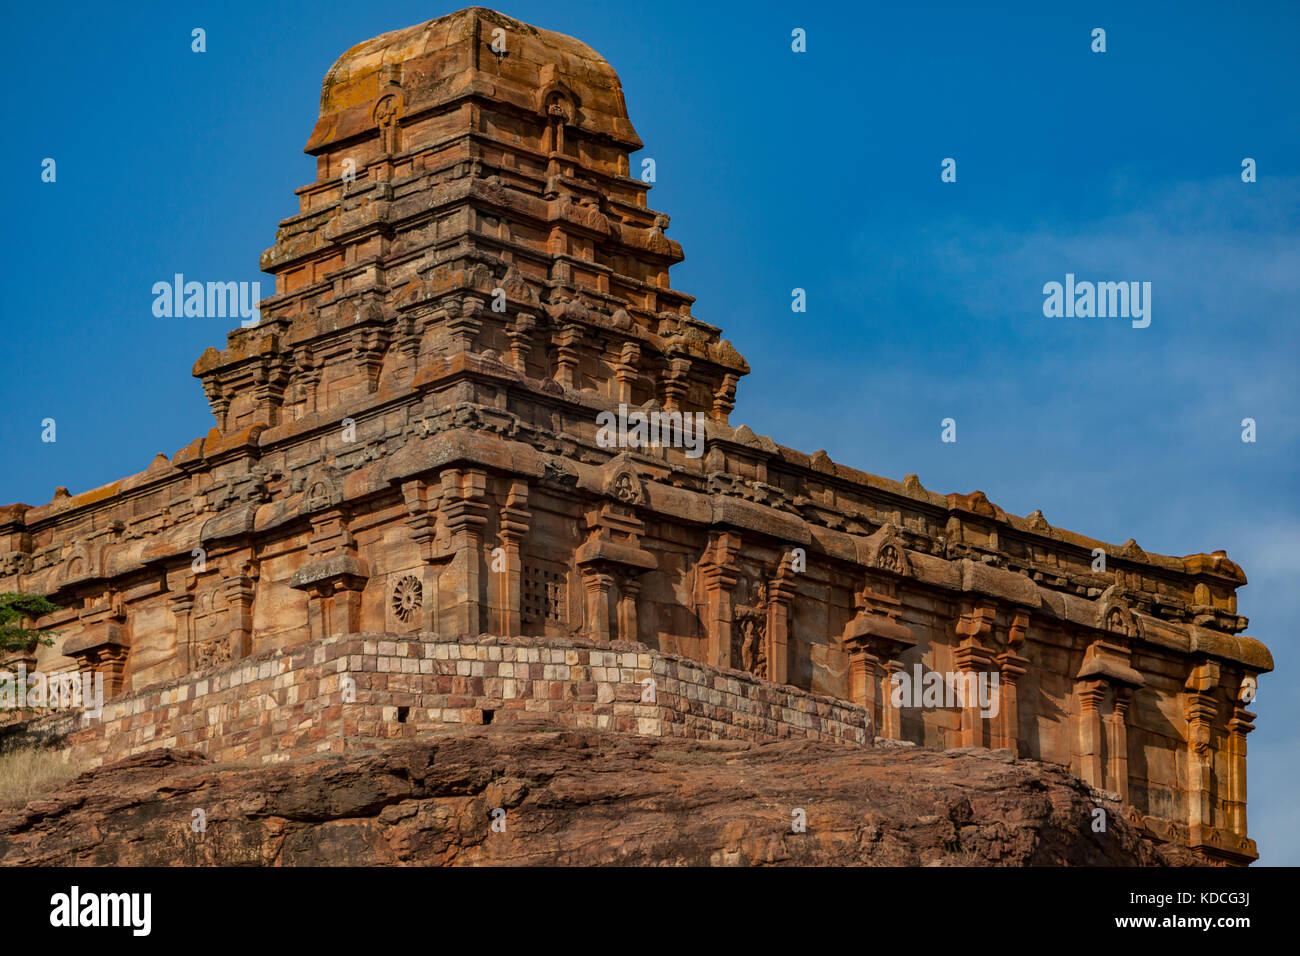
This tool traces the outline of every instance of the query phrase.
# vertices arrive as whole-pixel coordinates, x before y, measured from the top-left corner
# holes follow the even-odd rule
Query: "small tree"
[[[52,639],[38,631],[28,629],[21,626],[24,619],[35,619],[58,610],[59,607],[49,602],[44,596],[11,592],[0,594],[0,654],[28,649],[37,644],[49,645],[53,643]]]

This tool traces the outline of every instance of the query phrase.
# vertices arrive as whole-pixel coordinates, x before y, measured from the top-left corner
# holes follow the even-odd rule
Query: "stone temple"
[[[256,326],[236,329],[194,364],[216,422],[208,433],[136,474],[90,492],[0,508],[0,590],[44,593],[63,609],[34,623],[58,636],[6,666],[103,673],[109,704],[69,739],[99,762],[154,746],[182,746],[233,759],[344,750],[445,725],[544,711],[561,724],[663,735],[832,738],[858,745],[984,746],[1066,766],[1159,839],[1194,847],[1212,862],[1246,864],[1258,855],[1246,829],[1246,744],[1255,679],[1273,667],[1268,649],[1243,632],[1234,592],[1247,578],[1222,551],[1175,557],[1147,553],[1132,539],[1117,547],[1004,511],[980,492],[943,495],[788,448],[728,420],[747,362],[668,277],[683,253],[628,164],[640,147],[614,69],[584,43],[474,7],[355,45],[329,69],[307,149],[318,169],[260,263],[276,280]],[[894,706],[894,674],[996,674],[999,705]],[[605,441],[601,423],[621,407],[674,423],[704,420],[701,446]]]

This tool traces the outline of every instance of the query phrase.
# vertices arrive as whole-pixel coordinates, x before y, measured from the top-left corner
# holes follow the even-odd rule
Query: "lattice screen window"
[[[567,577],[561,566],[524,562],[523,569],[521,605],[521,615],[524,622],[539,624],[561,624],[566,620],[565,599],[567,588]]]

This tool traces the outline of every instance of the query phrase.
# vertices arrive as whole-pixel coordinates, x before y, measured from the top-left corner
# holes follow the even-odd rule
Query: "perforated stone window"
[[[524,622],[538,624],[561,624],[566,618],[565,610],[566,576],[561,567],[524,563],[523,568],[521,603],[521,617]]]

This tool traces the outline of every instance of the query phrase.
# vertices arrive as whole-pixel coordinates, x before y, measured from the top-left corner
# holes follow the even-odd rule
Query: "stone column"
[[[575,372],[579,361],[579,342],[581,329],[573,323],[565,323],[556,337],[556,358],[555,381],[565,388],[576,388]]]
[[[237,660],[250,655],[253,651],[253,616],[252,609],[255,596],[256,579],[255,574],[242,573],[226,580],[223,584],[228,605],[229,636],[230,660]]]
[[[1000,682],[998,693],[998,714],[993,749],[1005,748],[1020,754],[1020,741],[1018,703],[1018,679],[1027,673],[1029,660],[1007,651],[996,658]]]
[[[1247,780],[1246,776],[1247,758],[1247,736],[1254,728],[1255,714],[1248,711],[1239,703],[1233,707],[1233,714],[1228,723],[1229,793],[1228,797],[1229,817],[1228,824],[1233,833],[1244,838],[1247,834]]]
[[[508,327],[506,333],[510,341],[511,365],[521,374],[527,375],[527,361],[532,349],[532,338],[536,325],[535,316],[521,312],[512,326]]]
[[[267,360],[253,368],[252,380],[254,384],[253,395],[263,421],[269,426],[273,427],[279,423],[285,388],[288,382],[288,376],[279,363]]]
[[[734,407],[738,376],[732,373],[727,373],[723,376],[721,384],[713,396],[712,413],[713,418],[729,425],[729,416]]]
[[[994,747],[1010,749],[1019,756],[1020,750],[1020,735],[1018,705],[1018,681],[1027,671],[1029,662],[1025,657],[1019,656],[1020,649],[1024,647],[1030,616],[1029,612],[1022,608],[1013,612],[1011,623],[1007,631],[1006,648],[996,659],[1000,681],[998,691],[998,713],[994,736]]]
[[[322,584],[306,588],[308,596],[307,622],[309,635],[312,640],[317,640],[323,637],[328,633],[329,625],[329,603],[333,592],[332,585]]]
[[[869,650],[865,644],[855,643],[849,647],[849,674],[850,696],[851,701],[866,709],[871,721],[873,736],[889,737],[884,728],[884,717],[893,709],[889,697],[890,688],[886,685],[882,688],[880,663],[878,657]]]
[[[96,649],[91,670],[99,670],[103,675],[106,700],[117,697],[127,691],[126,672],[128,649],[124,641],[110,640]]]
[[[849,654],[851,699],[868,710],[872,720],[874,735],[890,739],[902,739],[901,710],[892,704],[892,677],[900,665],[896,658],[917,643],[912,631],[897,620],[901,605],[894,596],[873,591],[868,584],[856,598],[861,611],[846,627],[841,642]]]
[[[206,380],[203,385],[205,393],[208,399],[219,429],[224,431],[226,426],[226,417],[230,402],[230,396],[218,383],[212,380]]]
[[[482,500],[486,493],[486,473],[482,471],[449,469],[443,473],[442,517],[451,535],[452,563],[450,569],[455,597],[451,628],[457,633],[476,635],[482,631],[483,622],[482,613],[483,596],[482,577],[483,551],[483,530],[487,520],[487,506]]]
[[[978,689],[981,674],[988,674],[993,671],[994,655],[983,643],[992,638],[996,619],[996,608],[988,604],[969,604],[956,625],[955,634],[963,641],[953,649],[954,668],[958,674],[973,675],[973,679],[965,679],[966,694],[962,704],[958,738],[959,746],[986,746],[986,722],[981,712],[978,693],[969,694],[971,688]]]
[[[360,632],[361,628],[361,610],[363,582],[353,583],[346,580],[335,581],[334,592],[329,606],[330,624],[329,634],[343,633],[347,634]]]
[[[610,640],[616,626],[621,640],[636,640],[636,600],[639,593],[638,576],[658,566],[654,556],[640,548],[639,541],[645,525],[634,514],[633,504],[642,501],[638,480],[624,472],[614,471],[607,482],[607,492],[615,496],[622,494],[620,501],[604,503],[587,511],[588,540],[575,551],[574,560],[582,576],[586,597],[586,627],[599,640]],[[621,584],[617,608],[610,609],[616,581]]]
[[[776,577],[769,585],[769,595],[767,631],[767,654],[769,679],[778,684],[788,684],[790,612],[796,592],[795,573],[790,570],[789,557],[783,561]]]
[[[114,698],[125,692],[127,685],[126,678],[130,639],[126,625],[126,612],[121,596],[109,590],[92,608],[84,612],[81,617],[83,628],[81,633],[64,641],[60,652],[77,660],[77,670],[82,673],[99,671],[103,677],[106,698]]]
[[[483,324],[481,316],[483,303],[475,297],[467,296],[451,306],[446,322],[447,328],[452,340],[452,353],[465,353],[471,351]]]
[[[994,738],[995,731],[990,727],[982,712],[978,690],[981,680],[988,680],[987,675],[994,671],[994,658],[992,652],[970,640],[954,649],[953,658],[957,679],[962,682],[959,746],[989,746]]]
[[[502,546],[505,553],[505,570],[492,573],[497,582],[500,634],[510,636],[521,634],[522,629],[521,612],[522,561],[521,543],[529,528],[530,513],[526,508],[528,497],[528,484],[524,481],[512,481],[500,519]]]
[[[1189,842],[1193,846],[1210,842],[1214,825],[1213,809],[1214,789],[1213,760],[1213,725],[1218,709],[1214,694],[1219,682],[1219,664],[1213,661],[1206,661],[1193,667],[1185,686],[1185,715],[1187,723],[1188,763],[1188,808]]]
[[[701,568],[705,592],[705,605],[702,616],[706,631],[706,661],[715,666],[732,668],[731,649],[734,620],[732,591],[739,578],[739,565],[737,559],[740,548],[740,536],[733,532],[724,532],[711,535],[709,552]]]
[[[689,387],[689,372],[692,364],[688,358],[669,358],[668,366],[663,375],[664,410],[668,412],[678,411]]]
[[[311,638],[316,639],[338,633],[354,633],[360,630],[360,611],[362,591],[369,577],[366,565],[354,553],[342,551],[312,561],[299,568],[290,579],[290,587],[308,592],[308,621]]]
[[[625,342],[621,350],[620,361],[613,366],[616,384],[615,389],[615,399],[621,403],[632,403],[633,384],[636,380],[641,353],[640,344],[633,342]]]
[[[619,590],[617,626],[619,639],[634,642],[638,640],[638,626],[637,603],[641,585],[637,577],[630,575],[625,575],[620,579]]]
[[[193,637],[191,614],[195,601],[195,595],[189,591],[181,591],[171,598],[171,608],[175,621],[177,662],[180,674],[186,674],[192,669],[191,660],[191,648]]]
[[[1126,721],[1126,716],[1132,696],[1132,689],[1121,684],[1114,685],[1112,711],[1106,718],[1107,728],[1107,746],[1109,758],[1109,789],[1119,794],[1122,801],[1128,802],[1128,751]]]
[[[893,676],[902,670],[902,662],[892,657],[881,661],[882,674],[881,679],[882,723],[880,735],[890,740],[903,740],[901,724],[901,709],[892,705],[892,693],[894,686]]]
[[[423,566],[421,577],[424,593],[424,606],[422,610],[422,620],[423,630],[434,633],[439,632],[440,578],[434,562],[447,559],[438,553],[437,542],[437,520],[440,509],[440,487],[419,479],[413,479],[402,483],[401,489],[407,510],[405,521],[419,549]]]
[[[610,597],[614,581],[614,576],[596,565],[587,565],[582,568],[583,582],[586,598],[586,628],[596,640],[608,641],[611,637]]]
[[[1078,693],[1080,704],[1078,751],[1080,778],[1093,787],[1103,790],[1105,785],[1102,762],[1102,729],[1100,708],[1105,695],[1106,682],[1099,679],[1078,681]]]

